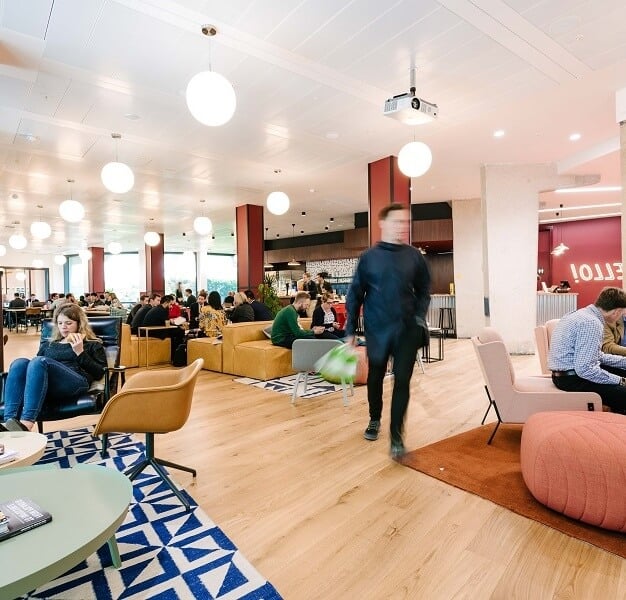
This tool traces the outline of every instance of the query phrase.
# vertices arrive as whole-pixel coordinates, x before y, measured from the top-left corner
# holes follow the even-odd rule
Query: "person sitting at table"
[[[20,297],[20,293],[15,293],[13,298],[9,303],[8,308],[24,308],[26,307],[26,303],[24,299]]]
[[[327,291],[319,298],[317,306],[313,312],[312,319],[312,326],[322,326],[327,334],[332,335],[338,339],[345,337],[345,331],[341,329],[341,327],[337,319],[337,314],[330,302],[331,296]],[[324,339],[328,339],[327,335]]]
[[[230,314],[229,319],[231,323],[248,322],[255,321],[253,308],[251,307],[245,294],[241,292],[236,292],[234,295],[234,308]]]
[[[170,295],[164,295],[160,300],[159,305],[153,307],[148,311],[143,320],[142,327],[165,327],[168,320],[169,322],[169,309],[170,305],[174,300],[174,296]],[[163,339],[170,338],[171,342],[171,362],[174,362],[174,356],[177,346],[184,342],[185,333],[184,330],[176,326],[172,326],[167,329],[158,329],[148,331],[148,336]]]
[[[138,328],[143,325],[144,320],[148,312],[154,307],[160,305],[161,296],[158,294],[152,294],[149,298],[147,303],[138,310],[133,318],[131,325],[131,333],[136,335],[138,332]]]
[[[316,326],[311,329],[302,329],[298,322],[300,311],[306,313],[310,300],[308,292],[301,291],[296,293],[293,303],[281,309],[277,314],[272,325],[271,340],[272,344],[291,349],[294,341],[297,339],[314,339],[316,335],[325,338],[327,335],[322,326]]]
[[[603,353],[622,356],[626,356],[626,347],[624,337],[625,326],[624,321],[624,315],[620,315],[616,320],[605,319],[603,333],[603,337],[601,349]]]
[[[131,326],[134,317],[141,308],[149,304],[150,296],[147,294],[141,294],[140,297],[139,302],[135,304],[129,312],[126,323]]]
[[[273,315],[269,308],[262,302],[256,300],[253,290],[249,289],[244,292],[248,300],[248,302],[252,308],[254,313],[254,321],[268,321],[273,320]]]
[[[189,313],[190,316],[189,321],[189,325],[190,331],[192,330],[199,329],[199,319],[202,309],[206,306],[207,294],[206,290],[200,290],[197,295],[197,301],[190,306]]]
[[[57,402],[68,397],[78,396],[88,391],[93,381],[101,379],[107,368],[107,361],[103,344],[94,334],[82,309],[73,303],[60,306],[54,317],[54,323],[51,337],[41,342],[36,358],[17,358],[10,366],[5,385],[5,400],[4,413],[6,429],[16,431],[32,429],[44,404]]]
[[[23,313],[15,313],[8,312],[5,314],[4,325],[10,328],[12,328],[16,323],[20,323],[24,321]],[[13,299],[9,303],[7,309],[26,309],[26,304],[25,300],[21,298],[19,293],[15,293]],[[18,318],[18,314],[22,315]]]
[[[201,309],[199,317],[199,326],[202,330],[205,336],[215,338],[220,337],[223,329],[227,323],[226,311],[222,307],[222,302],[219,292],[215,291],[211,291],[208,296],[208,302]]]

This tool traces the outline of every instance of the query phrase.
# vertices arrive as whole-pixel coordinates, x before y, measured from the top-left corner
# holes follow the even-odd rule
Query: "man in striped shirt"
[[[626,357],[603,353],[601,349],[605,322],[612,323],[622,318],[626,307],[626,294],[621,288],[607,287],[602,290],[595,303],[564,316],[557,325],[551,337],[548,366],[552,373],[552,379],[556,387],[564,391],[590,391],[600,395],[604,404],[610,407],[613,412],[626,414]]]

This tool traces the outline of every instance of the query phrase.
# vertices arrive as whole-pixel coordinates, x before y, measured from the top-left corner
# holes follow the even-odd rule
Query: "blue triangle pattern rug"
[[[193,498],[183,490],[192,507],[187,513],[174,494],[149,467],[133,481],[134,497],[125,520],[116,535],[123,566],[118,570],[112,566],[110,553],[106,544],[96,553],[62,576],[22,598],[77,600],[182,600],[186,599],[215,600],[281,600],[280,596],[273,586],[255,570],[226,535],[197,505]],[[139,460],[144,445],[126,434],[111,434],[109,438],[109,458],[102,461],[99,452],[102,443],[91,435],[91,428],[49,433],[46,452],[37,464],[52,464],[64,468],[83,463],[99,464],[122,471]]]
[[[246,377],[234,378],[235,382],[253,386],[261,389],[274,391],[279,393],[292,395],[297,374],[287,376],[264,381]],[[341,384],[336,384],[325,381],[320,375],[308,375],[307,388],[306,394],[304,391],[304,383],[299,384],[297,397],[301,398],[311,398],[343,390]]]

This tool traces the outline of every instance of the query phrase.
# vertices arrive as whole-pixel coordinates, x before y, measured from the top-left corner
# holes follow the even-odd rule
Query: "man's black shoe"
[[[392,459],[398,461],[396,460],[401,460],[406,453],[406,450],[402,438],[392,437],[391,441],[390,450],[390,454]]]
[[[378,437],[380,426],[380,420],[370,420],[370,421],[364,433],[364,438],[369,441],[374,441],[378,439]]]

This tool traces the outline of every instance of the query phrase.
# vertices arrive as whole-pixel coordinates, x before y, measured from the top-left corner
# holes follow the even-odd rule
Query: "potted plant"
[[[281,310],[282,306],[277,294],[275,286],[277,282],[277,278],[269,274],[266,274],[262,283],[258,287],[259,299],[267,306],[274,316]]]

